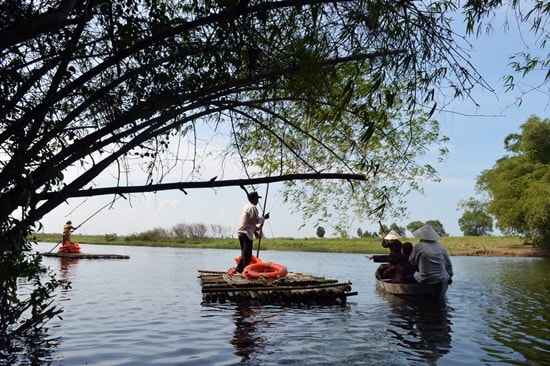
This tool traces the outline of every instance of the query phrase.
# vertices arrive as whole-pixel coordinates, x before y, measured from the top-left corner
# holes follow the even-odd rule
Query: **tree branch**
[[[0,39],[0,49],[4,49],[10,47],[19,43],[36,37],[42,34],[55,31],[61,28],[67,24],[70,13],[74,10],[77,4],[77,0],[62,0],[57,8],[47,13],[41,14],[37,14],[13,26],[8,28],[2,32]]]
[[[47,200],[62,195],[67,198],[74,197],[87,197],[103,195],[136,193],[153,192],[168,190],[183,190],[188,189],[203,188],[226,187],[269,183],[295,180],[328,179],[359,180],[366,180],[366,176],[361,174],[331,173],[305,173],[301,174],[293,174],[246,179],[220,180],[219,181],[214,178],[208,181],[192,182],[167,183],[136,186],[125,186],[100,188],[81,190],[67,194],[64,191],[45,193],[42,199]]]

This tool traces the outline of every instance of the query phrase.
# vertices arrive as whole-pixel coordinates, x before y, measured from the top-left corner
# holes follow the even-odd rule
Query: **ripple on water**
[[[549,288],[541,284],[541,273],[550,273],[549,261],[452,257],[456,275],[442,307],[399,301],[376,291],[373,276],[375,267],[361,255],[326,253],[303,253],[269,252],[270,259],[301,271],[353,283],[353,290],[359,293],[344,306],[260,306],[256,304],[202,304],[200,285],[197,278],[197,270],[221,262],[217,267],[227,268],[233,265],[236,250],[198,250],[190,249],[107,247],[109,252],[132,255],[129,261],[78,261],[62,265],[56,258],[45,258],[58,274],[73,283],[73,289],[61,293],[59,301],[65,308],[64,320],[51,322],[51,337],[58,340],[49,359],[52,365],[298,365],[368,365],[543,364],[539,361],[549,358]],[[105,252],[107,248],[90,246],[90,250]]]

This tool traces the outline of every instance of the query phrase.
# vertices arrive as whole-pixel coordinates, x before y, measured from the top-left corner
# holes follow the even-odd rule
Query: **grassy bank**
[[[440,241],[447,249],[450,255],[457,256],[517,256],[550,257],[550,251],[538,249],[528,245],[524,245],[521,238],[511,237],[483,236],[479,237],[444,237]],[[389,251],[381,246],[379,238],[353,238],[349,239],[319,238],[263,238],[261,242],[261,250],[275,250],[313,252],[353,253],[366,254],[385,254]],[[197,239],[150,241],[129,240],[125,237],[109,236],[97,236],[89,235],[85,236],[73,235],[72,240],[82,244],[109,245],[147,246],[193,248],[236,249],[240,247],[236,238],[218,239]],[[35,241],[52,243],[52,247],[61,240],[59,234],[35,234],[33,237]],[[416,244],[418,240],[414,238],[402,239]],[[257,239],[254,245],[255,250],[257,247]]]

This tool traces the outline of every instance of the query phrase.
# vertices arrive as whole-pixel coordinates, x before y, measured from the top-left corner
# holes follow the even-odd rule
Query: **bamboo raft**
[[[42,256],[47,257],[72,258],[70,259],[130,259],[130,256],[126,255],[110,254],[96,254],[74,253],[58,253],[60,252],[51,253],[45,252],[47,253],[38,253]]]
[[[340,283],[336,280],[307,274],[289,272],[286,277],[278,279],[261,278],[256,280],[249,280],[241,276],[230,275],[225,272],[215,271],[199,270],[199,277],[202,287],[203,301],[209,303],[216,303],[254,301],[266,304],[292,304],[290,303],[333,305],[346,303],[347,297],[357,295],[357,292],[351,292],[351,282]]]

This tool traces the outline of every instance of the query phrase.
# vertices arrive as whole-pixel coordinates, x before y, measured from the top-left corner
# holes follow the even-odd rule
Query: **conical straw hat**
[[[431,225],[426,224],[420,228],[414,231],[413,234],[416,237],[425,240],[436,241],[440,239],[440,235],[433,229]]]
[[[386,240],[397,240],[401,239],[401,237],[395,230],[391,230],[384,238]]]

